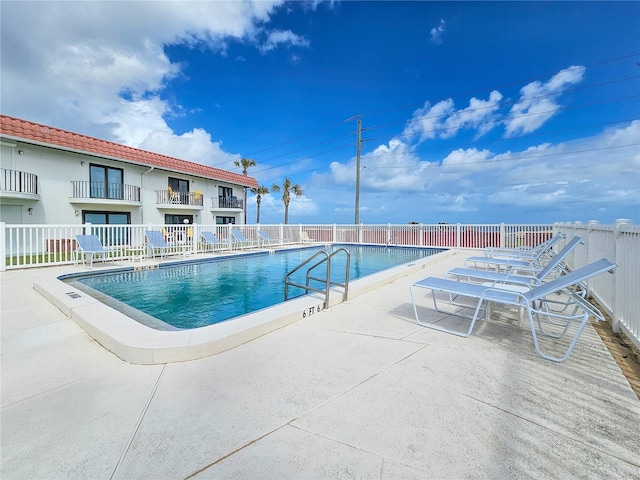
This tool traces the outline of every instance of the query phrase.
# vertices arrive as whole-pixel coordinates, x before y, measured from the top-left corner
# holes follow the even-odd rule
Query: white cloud
[[[445,23],[444,19],[441,19],[439,24],[431,29],[430,33],[432,42],[437,44],[441,44],[442,42],[442,35],[445,31]]]
[[[521,96],[518,102],[514,104],[504,122],[506,127],[506,136],[512,136],[521,133],[528,133],[536,130],[557,113],[561,107],[557,102],[557,98],[567,87],[581,82],[584,76],[585,68],[581,66],[573,66],[559,72],[545,83],[537,81],[529,83],[520,90]]]
[[[181,107],[161,98],[166,82],[181,74],[183,66],[171,62],[164,52],[166,45],[183,44],[205,48],[224,54],[230,40],[249,42],[260,48],[263,26],[283,0],[238,2],[4,2],[2,6],[2,87],[1,98],[3,113],[134,146],[208,164],[218,164],[237,155],[222,151],[221,142],[213,140],[210,134],[199,129],[180,135],[175,135],[165,120],[168,116],[180,114]],[[308,42],[292,32],[274,31],[268,35],[266,49],[284,45],[307,46]]]
[[[278,46],[283,45],[299,47],[308,47],[310,43],[306,39],[290,31],[276,30],[269,32],[266,42],[260,46],[260,50],[264,53],[276,49]]]
[[[488,100],[481,100],[474,97],[471,99],[467,108],[455,111],[444,121],[443,130],[440,135],[443,139],[456,135],[460,129],[466,127],[479,129],[476,138],[485,134],[493,128],[497,123],[499,119],[497,115],[503,95],[499,92],[495,90],[491,92]]]
[[[414,112],[412,117],[408,122],[402,134],[409,141],[415,141],[422,142],[426,140],[435,138],[442,129],[445,119],[454,112],[454,103],[452,99],[448,99],[439,102],[432,106],[429,102],[425,102],[424,106],[418,109]]]

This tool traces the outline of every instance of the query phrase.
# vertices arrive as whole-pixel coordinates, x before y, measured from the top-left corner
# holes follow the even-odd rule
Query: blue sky
[[[597,220],[608,224],[621,217],[640,223],[640,2],[282,2],[278,1],[238,2],[40,2],[3,0],[0,6],[2,51],[0,105],[2,113],[237,172],[232,161],[246,156],[258,162],[249,172],[262,185],[280,184],[287,177],[304,189],[304,196],[291,200],[289,223],[354,223],[357,123],[352,117],[359,115],[363,127],[360,178],[360,222],[365,223],[498,223],[536,223]],[[279,193],[264,195],[261,210],[261,223],[281,223],[284,216]],[[255,196],[249,195],[248,222],[256,222]]]

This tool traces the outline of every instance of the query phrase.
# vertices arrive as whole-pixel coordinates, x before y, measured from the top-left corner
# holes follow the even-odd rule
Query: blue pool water
[[[324,246],[292,250],[282,250],[271,254],[265,253],[186,263],[149,270],[128,271],[117,273],[82,276],[72,280],[79,288],[85,286],[104,295],[99,298],[109,305],[151,326],[166,328],[141,319],[148,316],[180,329],[196,328],[220,322],[283,302],[284,298],[284,279],[286,274],[317,251],[325,249]],[[351,253],[350,268],[350,281],[440,252],[436,249],[354,246],[350,244],[347,248]],[[333,281],[343,283],[347,256],[342,252],[332,257],[331,276]],[[291,279],[296,283],[305,284],[305,267]],[[289,298],[305,294],[301,288],[289,287]],[[324,266],[314,271],[320,278],[325,276]],[[140,311],[143,315],[135,315],[134,311]]]

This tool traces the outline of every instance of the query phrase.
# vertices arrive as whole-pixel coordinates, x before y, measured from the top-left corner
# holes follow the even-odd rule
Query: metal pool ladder
[[[317,252],[285,275],[285,287],[284,300],[288,300],[288,287],[291,286],[302,288],[308,293],[312,291],[319,293],[324,293],[325,297],[324,308],[328,308],[330,289],[332,285],[343,287],[344,291],[343,296],[343,302],[347,301],[348,297],[349,276],[350,262],[350,252],[346,248],[342,247],[329,254],[326,250]],[[346,255],[345,282],[341,283],[331,281],[331,261],[334,256],[343,251]],[[307,269],[306,274],[306,284],[304,285],[291,281],[290,276],[310,263],[318,257],[322,257]],[[312,271],[321,264],[326,264],[326,269],[325,278],[321,278],[312,276]],[[310,280],[318,281],[324,283],[324,290],[310,286]]]

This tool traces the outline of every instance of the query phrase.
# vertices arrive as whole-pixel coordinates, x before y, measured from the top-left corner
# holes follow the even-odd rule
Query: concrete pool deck
[[[517,313],[495,309],[491,320],[479,322],[470,338],[457,337],[415,325],[408,284],[428,275],[443,275],[448,269],[461,265],[468,252],[461,251],[410,275],[213,356],[192,361],[154,365],[130,365],[101,347],[75,323],[32,288],[43,273],[58,275],[82,269],[71,267],[11,271],[0,274],[2,309],[1,344],[2,348],[1,479],[172,479],[185,478],[290,479],[559,478],[640,478],[640,402],[593,327],[588,324],[568,361],[558,364],[542,359],[534,351],[528,325],[517,325]]]

